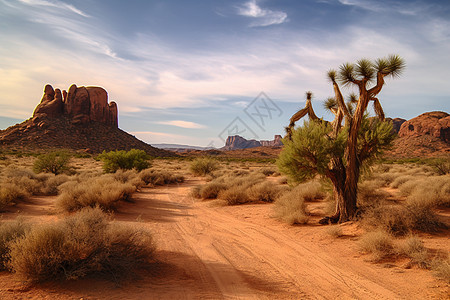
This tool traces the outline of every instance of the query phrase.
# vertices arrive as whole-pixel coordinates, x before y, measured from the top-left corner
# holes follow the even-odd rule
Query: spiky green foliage
[[[326,110],[330,110],[338,108],[337,107],[337,102],[335,98],[329,97],[331,98],[327,98],[324,102],[323,106]]]
[[[355,80],[355,74],[354,65],[350,63],[346,63],[342,65],[339,67],[338,79],[343,85],[348,85],[354,82]]]
[[[344,160],[344,151],[347,140],[347,129],[341,130],[336,138],[330,138],[331,125],[324,122],[316,122],[310,121],[293,131],[292,140],[286,139],[283,140],[284,148],[277,161],[277,166],[282,173],[288,176],[291,181],[296,182],[303,182],[316,176],[316,175],[327,176],[332,159]],[[393,139],[392,130],[392,124],[388,122],[383,122],[372,119],[364,118],[358,136],[358,140],[357,151],[360,162],[370,163],[381,154],[384,149],[388,148]]]
[[[393,76],[391,77],[396,77],[400,76],[403,71],[404,70],[406,65],[404,60],[398,55],[390,55],[388,58],[388,75]]]
[[[327,76],[330,81],[334,83],[336,81],[337,75],[336,70],[331,69],[331,70],[328,71]]]
[[[126,170],[135,169],[139,171],[143,170],[149,167],[150,165],[149,161],[150,157],[145,151],[136,149],[132,149],[128,151],[122,150],[111,151],[109,152],[104,151],[97,157],[104,162],[103,168],[106,173],[113,173],[120,169]]]
[[[375,70],[371,61],[367,59],[361,59],[357,61],[355,68],[355,72],[359,78],[364,79],[368,81],[370,81],[374,79],[376,70]]]
[[[328,166],[332,158],[344,155],[345,131],[342,131],[336,139],[331,139],[328,134],[332,131],[331,124],[324,122],[320,122],[308,121],[302,126],[293,131],[292,140],[286,139],[283,140],[284,147],[277,161],[277,165],[280,171],[289,177],[293,182],[302,182],[312,178],[317,174],[324,175],[328,169]]]

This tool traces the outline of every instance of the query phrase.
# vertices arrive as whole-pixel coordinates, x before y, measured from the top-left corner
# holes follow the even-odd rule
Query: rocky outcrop
[[[47,84],[44,89],[44,94],[40,102],[34,111],[33,117],[21,123],[0,131],[0,152],[4,149],[11,151],[35,151],[40,152],[55,149],[69,149],[93,153],[98,153],[102,151],[140,149],[153,156],[177,156],[172,152],[155,148],[118,128],[118,115],[116,103],[112,102],[108,104],[108,96],[106,91],[99,87],[79,87],[72,85],[67,92],[56,89]]]
[[[275,135],[274,138],[274,140],[267,141],[265,140],[261,140],[260,142],[262,146],[267,147],[279,147],[283,145],[281,139],[282,141],[282,136],[280,135]]]
[[[225,146],[220,149],[223,150],[231,150],[244,149],[264,146],[265,147],[273,147],[282,146],[282,144],[281,139],[282,139],[281,135],[275,135],[274,140],[270,141],[259,141],[252,139],[253,140],[248,140],[238,135],[234,135],[236,136],[228,136]]]
[[[450,144],[450,115],[445,112],[436,111],[422,114],[419,116],[407,121],[402,124],[398,134],[400,138],[401,137],[416,137],[420,136],[429,135],[439,139],[444,142]]]
[[[40,103],[36,108],[33,114],[33,118],[37,121],[48,119],[55,119],[63,116],[67,117],[75,124],[86,124],[93,121],[102,123],[109,126],[118,127],[118,115],[117,104],[113,102],[108,103],[108,94],[102,87],[77,87],[74,83],[67,91],[60,92],[60,89],[55,89],[50,85],[46,85],[44,89],[44,94]]]

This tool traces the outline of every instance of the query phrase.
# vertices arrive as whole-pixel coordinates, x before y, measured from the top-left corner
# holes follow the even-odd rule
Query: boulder
[[[435,137],[447,143],[450,143],[450,116],[447,112],[435,111],[422,114],[414,118],[403,123],[399,131],[399,137],[415,137],[419,136],[428,135]]]

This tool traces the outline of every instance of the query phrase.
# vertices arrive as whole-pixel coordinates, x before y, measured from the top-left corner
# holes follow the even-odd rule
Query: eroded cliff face
[[[77,87],[74,83],[66,92],[59,89],[55,89],[50,85],[46,85],[44,89],[44,94],[39,105],[36,108],[33,114],[33,119],[54,119],[63,116],[67,117],[75,124],[86,124],[92,121],[98,122],[118,128],[118,113],[117,104],[113,102],[108,103],[108,94],[102,87]]]
[[[414,137],[428,135],[432,136],[439,139],[444,142],[450,143],[450,116],[447,112],[436,111],[434,112],[428,112],[420,115],[403,123],[398,133],[399,137]]]
[[[234,135],[236,136],[228,136],[225,146],[220,149],[225,150],[231,150],[244,149],[258,147],[262,146],[267,147],[273,147],[282,146],[282,144],[281,139],[282,139],[281,135],[275,135],[274,140],[269,141],[265,140],[258,141],[258,140],[251,139],[253,140],[248,140],[238,135]]]

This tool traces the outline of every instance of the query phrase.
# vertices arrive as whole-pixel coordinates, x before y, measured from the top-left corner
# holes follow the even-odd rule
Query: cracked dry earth
[[[215,206],[210,202],[197,202],[189,195],[191,187],[202,182],[195,178],[191,178],[182,184],[142,190],[134,196],[135,203],[124,203],[114,217],[117,222],[136,222],[152,231],[157,246],[156,261],[151,271],[140,274],[139,279],[117,285],[112,282],[93,278],[72,282],[47,283],[37,286],[25,286],[12,275],[5,272],[0,272],[0,299],[448,299],[448,285],[434,278],[431,272],[415,268],[407,269],[395,265],[370,263],[366,256],[358,252],[355,224],[341,225],[346,236],[339,239],[330,238],[322,226],[287,226],[272,218],[272,204],[262,204],[235,206]],[[43,221],[57,218],[47,212],[53,211],[51,197],[35,199],[21,209],[28,217]]]

